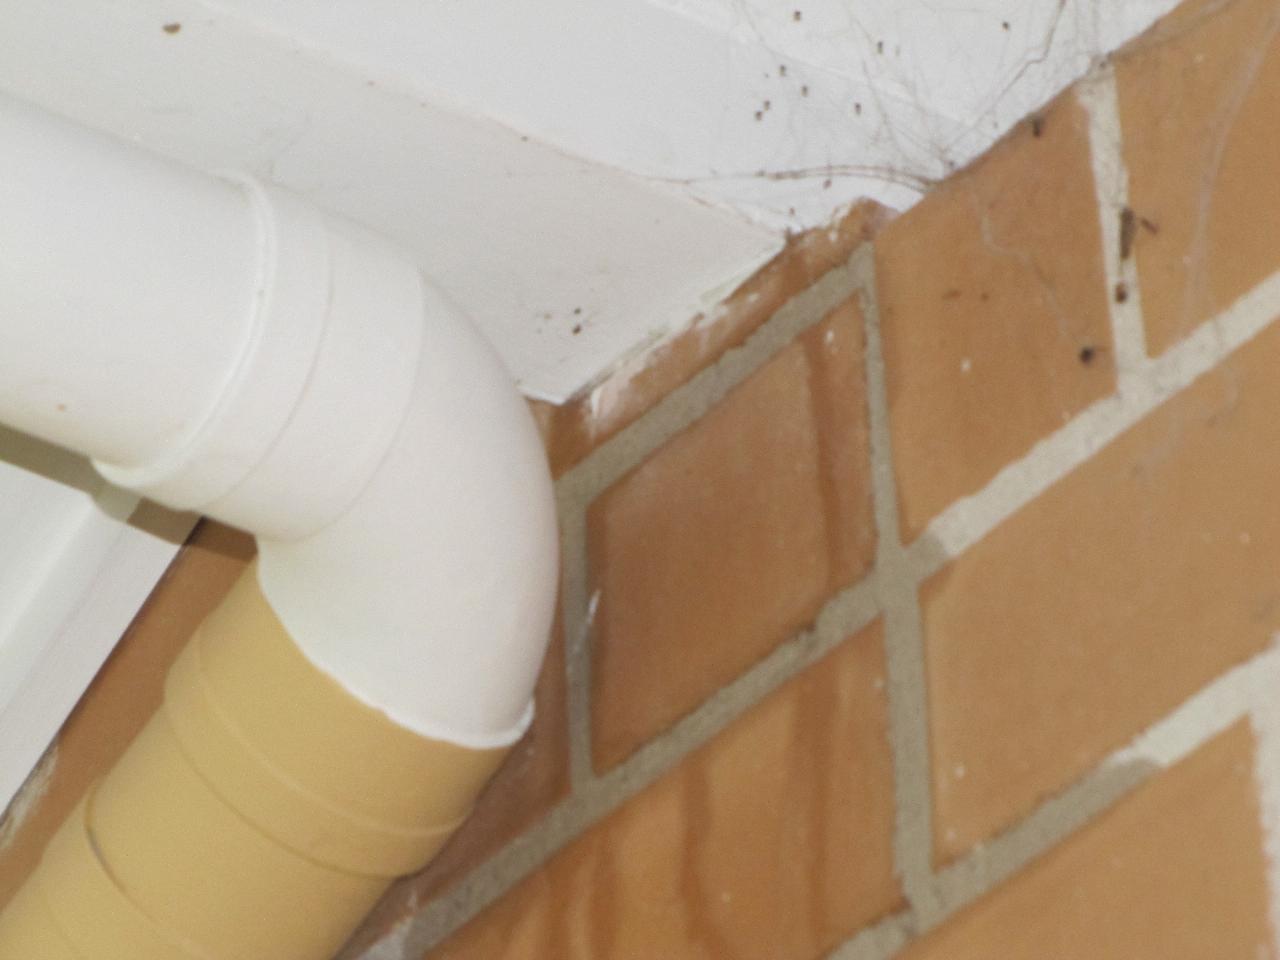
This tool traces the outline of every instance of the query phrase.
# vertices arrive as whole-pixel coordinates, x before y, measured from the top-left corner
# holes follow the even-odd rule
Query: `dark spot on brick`
[[[942,297],[943,300],[953,300],[959,298],[961,295],[961,291],[955,288],[951,288],[943,292]]]
[[[573,335],[579,335],[582,331],[583,327],[581,323],[575,324],[572,330]]]
[[[1079,350],[1079,359],[1082,364],[1087,366],[1091,364],[1096,357],[1098,351],[1096,347],[1090,345],[1086,345]]]
[[[172,35],[179,33],[182,28],[181,22],[172,22],[163,25],[162,30],[166,33]]]
[[[793,21],[798,22],[802,20],[802,11],[798,9],[793,11]]]
[[[1115,285],[1114,292],[1114,298],[1116,303],[1123,304],[1128,300],[1129,294],[1127,286],[1124,282],[1119,282]]]
[[[1043,135],[1045,122],[1043,117],[1039,115],[1033,115],[1029,121],[1030,127],[1033,137],[1039,138]]]
[[[1010,31],[1010,25],[1009,21],[1002,21],[1001,26],[1004,31]]]
[[[1121,261],[1125,261],[1131,256],[1137,229],[1138,219],[1133,209],[1127,206],[1120,211],[1119,230],[1119,253]]]
[[[980,302],[988,302],[990,299],[990,294],[986,291],[981,291],[979,295]]]

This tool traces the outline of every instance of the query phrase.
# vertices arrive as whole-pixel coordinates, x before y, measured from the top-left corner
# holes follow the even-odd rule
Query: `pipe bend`
[[[265,596],[305,653],[358,697],[419,734],[482,750],[519,740],[531,717],[531,696],[551,626],[558,573],[558,550],[554,498],[544,452],[533,418],[492,348],[448,302],[423,282],[421,289],[425,321],[416,375],[399,428],[367,485],[339,518],[297,540],[260,538],[259,580]]]
[[[258,279],[250,336],[207,419],[148,462],[126,468],[98,462],[106,477],[174,507],[196,510],[256,534],[260,547],[259,584],[303,654],[359,699],[418,734],[482,750],[518,740],[531,718],[531,697],[554,613],[558,555],[554,498],[544,451],[530,411],[492,347],[397,247],[356,225],[322,213],[290,194],[240,178],[260,221]]]

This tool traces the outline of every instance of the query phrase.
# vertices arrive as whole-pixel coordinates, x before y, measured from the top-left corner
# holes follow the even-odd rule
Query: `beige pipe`
[[[338,950],[394,878],[424,866],[466,816],[476,795],[500,763],[506,749],[473,750],[419,736],[357,700],[303,656],[263,598],[254,565],[247,569],[223,604],[206,619],[168,674],[164,704],[110,773],[97,784],[52,840],[37,871],[0,918],[0,960],[325,960]]]

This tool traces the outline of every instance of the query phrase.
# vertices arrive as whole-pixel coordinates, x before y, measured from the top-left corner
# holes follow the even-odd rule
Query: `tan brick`
[[[1273,135],[1280,118],[1280,7],[1271,0],[1199,0],[1182,6],[1118,59],[1116,70],[1134,222],[1132,249],[1138,265],[1150,352],[1160,353],[1280,267],[1280,193],[1273,182],[1280,165],[1280,137]]]
[[[741,384],[713,411],[652,455],[593,504],[588,514],[592,589],[599,592],[592,643],[595,763],[603,770],[686,713],[809,621],[832,592],[856,579],[870,567],[873,543],[863,371],[863,333],[857,309],[851,302],[795,342]]]
[[[1072,415],[1115,389],[1107,300],[1085,114],[1069,93],[1011,134],[972,167],[952,177],[901,218],[886,227],[875,244],[893,448],[896,462],[903,538],[910,542],[953,500],[977,491],[999,470]]]
[[[600,823],[430,956],[434,960],[618,960],[629,958],[769,960],[811,960],[901,903],[892,864],[893,787],[886,728],[885,668],[881,629],[874,624],[788,683],[616,813]]]
[[[1105,816],[1045,856],[1020,875],[902,954],[903,960],[1205,960],[1266,960],[1277,956],[1268,923],[1265,863],[1252,769],[1254,740],[1247,724],[1242,722],[1145,786]]]
[[[424,903],[541,819],[569,790],[565,680],[565,654],[561,622],[559,616],[535,692],[536,711],[532,725],[482,792],[469,818],[427,868],[394,884],[349,943],[346,954],[354,956],[377,941]]]
[[[553,470],[558,476],[599,445],[638,418],[669,393],[734,346],[739,345],[787,301],[804,290],[848,258],[855,249],[876,234],[890,216],[890,211],[869,199],[855,204],[839,222],[787,238],[785,249],[738,288],[708,316],[652,351],[641,370],[622,369],[602,385],[601,393],[611,398],[603,404],[593,402],[591,394],[581,395],[556,408],[536,401],[533,408],[542,425]]]
[[[1280,328],[1272,326],[1214,370],[1165,404],[996,529],[927,584],[923,590],[938,854],[946,860],[1008,825],[1160,717],[1223,670],[1263,648],[1280,623],[1280,519],[1275,493],[1279,470]]]

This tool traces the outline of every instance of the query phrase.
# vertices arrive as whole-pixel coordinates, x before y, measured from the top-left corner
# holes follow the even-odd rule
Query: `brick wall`
[[[564,770],[556,791],[538,791],[540,814],[449,875],[405,882],[347,955],[445,960],[565,958],[1203,958],[1252,960],[1277,954],[1265,824],[1280,821],[1280,653],[1272,644],[1280,617],[1280,326],[1280,136],[1280,5],[1268,0],[1187,5],[1046,107],[900,218],[863,206],[834,231],[798,238],[779,261],[678,342],[569,407],[543,411],[558,472],[566,565],[563,597],[564,707],[529,747]]]
[[[537,694],[539,719],[481,800],[476,815],[427,872],[399,882],[347,949],[345,960],[476,960],[1010,958],[1249,960],[1279,956],[1274,925],[1280,913],[1280,508],[1280,187],[1280,5],[1274,0],[1202,0],[1186,5],[899,217],[862,205],[832,229],[801,236],[712,317],[571,405],[537,408],[558,480],[565,566],[560,619]],[[33,814],[0,834],[0,901],[27,870],[42,837],[125,739],[174,645],[244,563],[245,546],[209,524],[180,559],[62,735]]]

